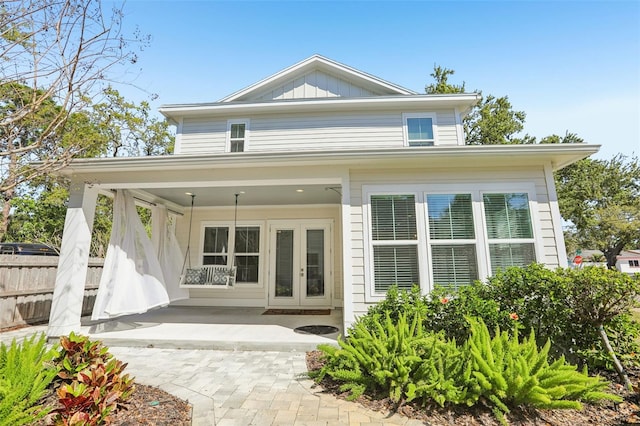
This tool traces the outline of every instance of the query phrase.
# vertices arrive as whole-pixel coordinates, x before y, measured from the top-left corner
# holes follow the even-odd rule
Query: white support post
[[[160,221],[159,217],[160,211],[157,206],[150,207],[151,215],[151,239],[152,243],[157,255],[159,256],[161,252],[161,243],[162,239],[161,236],[164,231],[160,226]]]
[[[89,257],[92,229],[98,192],[97,188],[91,187],[83,182],[72,182],[70,189],[70,197],[66,215],[61,248],[50,314],[49,325],[47,332],[48,337],[55,337],[69,334],[72,331],[78,332],[80,328],[80,322]]]
[[[350,193],[350,180],[348,170],[346,174],[342,179],[341,186],[342,191],[341,208],[342,230],[342,245],[343,267],[343,334],[347,334],[347,329],[352,325],[355,320],[353,301],[353,271],[352,248],[351,204]]]

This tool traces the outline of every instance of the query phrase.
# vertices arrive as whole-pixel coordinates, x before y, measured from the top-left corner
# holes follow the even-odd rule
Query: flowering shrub
[[[466,341],[470,334],[470,327],[465,317],[481,318],[490,331],[500,328],[505,331],[513,331],[516,327],[526,333],[533,330],[541,347],[547,340],[551,340],[550,355],[556,357],[564,356],[570,362],[588,366],[612,368],[611,358],[605,352],[596,326],[588,320],[589,316],[584,307],[593,306],[594,298],[606,305],[617,292],[607,290],[632,287],[637,288],[640,284],[629,285],[630,278],[614,271],[584,269],[575,271],[566,269],[550,270],[539,264],[532,264],[524,268],[514,267],[499,271],[484,282],[477,282],[453,292],[444,288],[436,288],[427,296],[422,296],[417,285],[410,291],[399,291],[394,286],[389,290],[386,299],[370,309],[362,319],[365,326],[370,329],[375,326],[374,317],[385,319],[387,313],[392,320],[397,320],[401,312],[411,318],[415,314],[423,318],[424,329],[444,332],[446,336],[460,342]],[[640,331],[640,326],[629,316],[627,307],[604,321],[604,326],[615,352],[624,363],[638,363],[638,358],[629,354],[640,352],[637,342]],[[599,290],[587,292],[591,282],[598,282]],[[606,279],[596,279],[593,275],[606,274]],[[579,294],[588,299],[583,303],[577,298]],[[579,282],[582,289],[578,291],[575,284]]]

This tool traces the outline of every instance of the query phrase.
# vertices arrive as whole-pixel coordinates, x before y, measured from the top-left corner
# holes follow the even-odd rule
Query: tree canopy
[[[0,192],[10,191],[21,183],[63,167],[78,153],[87,149],[84,138],[66,138],[63,144],[52,145],[51,141],[60,141],[70,118],[90,105],[100,86],[107,82],[117,66],[135,63],[137,59],[136,49],[144,45],[146,40],[137,36],[128,38],[121,32],[123,12],[118,6],[105,13],[100,0],[14,0],[3,2],[0,11],[0,102],[3,109],[0,118]],[[25,167],[32,161],[36,152],[41,163],[35,166]]]
[[[599,249],[606,256],[608,267],[614,267],[617,255],[623,250],[640,247],[640,167],[637,157],[629,158],[622,155],[618,155],[609,160],[584,159],[556,172],[556,183],[560,210],[564,219],[572,222],[567,234],[567,242],[577,248]]]

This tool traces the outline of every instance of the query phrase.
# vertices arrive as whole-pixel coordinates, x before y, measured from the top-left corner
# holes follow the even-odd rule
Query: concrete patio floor
[[[342,333],[342,311],[333,309],[330,315],[263,315],[265,308],[229,307],[200,307],[170,306],[142,314],[126,316],[103,322],[92,322],[87,318],[83,318],[81,332],[102,341],[108,346],[149,347],[176,349],[260,350],[275,351],[305,351],[315,349],[319,343],[337,344],[337,336]],[[295,328],[307,325],[324,325],[336,327],[339,331],[331,334],[324,335],[302,334],[294,331]]]

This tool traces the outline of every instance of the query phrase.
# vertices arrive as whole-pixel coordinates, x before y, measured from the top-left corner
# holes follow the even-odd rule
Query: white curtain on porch
[[[133,197],[127,190],[118,190],[115,196],[113,210],[113,223],[112,232],[108,249],[92,315],[92,320],[107,319],[130,314],[144,313],[150,309],[168,305],[169,299],[166,289],[162,269],[154,248],[138,215]]]
[[[175,224],[170,222],[167,206],[159,205],[154,207],[152,238],[158,250],[158,257],[162,270],[165,281],[165,286],[170,300],[172,301],[189,298],[189,290],[180,287],[180,282],[183,264],[183,254],[180,248],[175,235]]]

